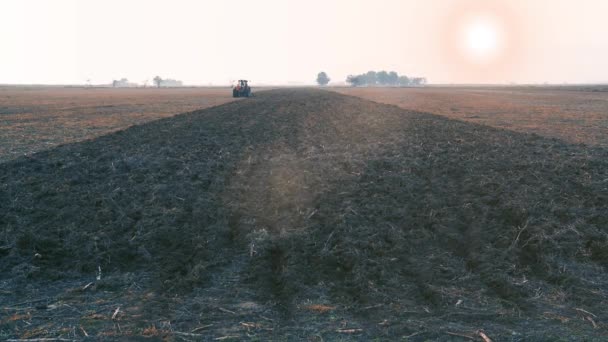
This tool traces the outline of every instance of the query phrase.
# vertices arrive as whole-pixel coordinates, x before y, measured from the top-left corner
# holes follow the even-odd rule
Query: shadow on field
[[[469,335],[481,327],[498,340],[606,335],[607,278],[603,270],[608,262],[608,151],[461,122],[323,91],[301,89],[264,91],[255,98],[137,126],[91,141],[66,146],[0,165],[0,273],[3,280],[0,300],[7,305],[45,295],[41,283],[95,278],[101,269],[103,276],[94,291],[114,291],[125,303],[132,292],[141,293],[142,319],[123,317],[131,335],[142,335],[151,324],[163,334],[194,328],[204,320],[215,327],[196,333],[208,337],[225,335],[297,338],[311,337],[366,339],[378,337],[452,338],[448,331]],[[13,336],[25,326],[17,321],[2,321],[0,328]],[[87,323],[89,334],[103,334],[108,325]],[[158,322],[171,320],[170,329]]]

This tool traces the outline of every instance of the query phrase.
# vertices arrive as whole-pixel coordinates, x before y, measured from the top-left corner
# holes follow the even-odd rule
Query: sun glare
[[[467,43],[468,47],[473,53],[481,55],[487,55],[491,53],[496,50],[497,40],[496,31],[490,26],[479,23],[476,23],[467,29]]]
[[[479,82],[483,83],[490,79],[509,79],[524,49],[521,20],[506,3],[483,0],[460,0],[446,12],[446,16],[442,21],[441,42],[440,40],[442,59],[447,65],[451,65],[451,77],[467,79],[474,83]]]
[[[498,57],[501,51],[501,31],[496,22],[488,18],[472,18],[466,23],[462,29],[461,40],[462,47],[465,51],[465,55],[473,62],[478,63],[486,63],[490,62]]]

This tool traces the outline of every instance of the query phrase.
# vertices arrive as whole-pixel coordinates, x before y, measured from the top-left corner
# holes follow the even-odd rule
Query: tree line
[[[386,72],[388,71],[367,71],[369,72],[357,75],[350,75],[346,78],[346,82],[352,86],[356,87],[358,86],[362,87],[371,86],[399,86],[403,87],[408,86],[422,86],[427,84],[427,79],[423,77],[409,77],[405,75],[400,75],[394,71]],[[319,72],[316,80],[319,85],[324,86],[328,84],[331,80],[326,72]]]
[[[183,85],[182,81],[171,79],[163,79],[159,76],[156,76],[153,80],[155,84],[158,88],[163,87],[182,87]]]
[[[421,86],[426,84],[427,82],[426,78],[422,77],[409,77],[405,75],[400,75],[394,71],[386,72],[388,71],[368,71],[367,73],[356,75],[349,75],[346,80],[346,82],[353,86]]]
[[[157,75],[153,80],[154,83],[158,88],[163,87],[183,87],[183,82],[179,80],[171,79],[164,79]],[[131,87],[136,87],[140,86],[136,83],[129,82],[128,78],[122,78],[118,80],[113,80],[112,87],[118,88]],[[143,87],[147,87],[148,83],[148,79],[143,82]],[[88,80],[87,83],[91,83]]]

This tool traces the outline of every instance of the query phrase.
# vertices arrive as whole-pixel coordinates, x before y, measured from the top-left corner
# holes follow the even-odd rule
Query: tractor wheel
[[[233,97],[235,98],[239,97],[237,96],[239,95],[237,90],[235,89],[233,89]]]

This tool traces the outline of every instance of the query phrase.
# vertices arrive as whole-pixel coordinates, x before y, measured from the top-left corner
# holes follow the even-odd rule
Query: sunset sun
[[[488,63],[500,57],[504,46],[504,33],[497,20],[490,17],[473,17],[466,20],[462,25],[459,39],[460,41],[460,48],[469,61],[475,63]]]
[[[519,59],[525,52],[525,37],[522,33],[522,17],[507,4],[480,0],[463,0],[458,2],[447,12],[442,22],[441,39],[439,43],[441,47],[441,55],[445,63],[452,67],[451,71],[452,77],[463,77],[476,82],[492,78],[499,79],[509,78],[512,73],[513,69],[517,67]]]

